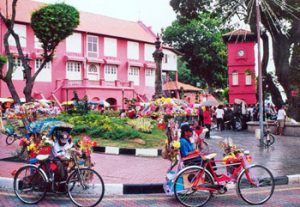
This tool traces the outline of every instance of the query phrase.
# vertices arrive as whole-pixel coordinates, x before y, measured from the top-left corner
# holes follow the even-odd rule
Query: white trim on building
[[[66,52],[75,53],[80,53],[81,55],[82,51],[82,34],[80,33],[73,33],[73,34],[66,38]]]
[[[26,25],[20,24],[14,24],[14,29],[15,33],[19,35],[19,39],[20,41],[21,47],[25,48],[27,46],[26,42],[27,44],[27,36],[26,27],[27,29]],[[12,35],[10,35],[8,39],[8,42],[10,46],[16,46],[16,43]]]
[[[92,35],[87,35],[87,56],[90,57],[97,58],[99,55],[99,40],[98,36]]]
[[[128,41],[127,44],[127,57],[128,59],[139,60],[139,43],[137,42]]]
[[[70,80],[82,80],[82,75],[81,70],[82,72],[82,66],[81,62],[72,61],[68,61],[66,65],[66,78]]]
[[[129,66],[128,71],[128,81],[133,81],[134,83],[134,85],[138,86],[140,83],[140,67],[134,66]]]
[[[51,62],[47,62],[43,69],[41,71],[36,78],[36,81],[45,82],[52,82],[52,71]],[[38,70],[43,61],[43,59],[36,59],[35,62],[35,73]]]
[[[117,78],[118,69],[118,65],[108,64],[104,66],[104,80],[107,81],[113,81],[117,80],[118,76]]]
[[[117,39],[113,38],[110,38],[104,37],[104,56],[109,57],[117,57]]]

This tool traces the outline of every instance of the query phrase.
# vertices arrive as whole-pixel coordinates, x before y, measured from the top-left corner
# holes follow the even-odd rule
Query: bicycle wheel
[[[16,140],[14,136],[12,135],[7,135],[6,140],[6,144],[9,145],[10,145]]]
[[[82,168],[78,170],[77,169],[73,171],[70,175],[67,180],[67,186],[68,194],[73,203],[78,206],[83,207],[92,207],[97,205],[102,199],[103,198],[105,189],[103,180],[101,177],[95,170],[87,168]]]
[[[253,165],[248,168],[243,170],[241,174],[239,176],[237,182],[237,194],[246,202],[253,205],[259,205],[264,203],[268,201],[271,197],[274,191],[275,185],[274,179],[272,174],[266,167],[259,165]]]
[[[275,140],[274,136],[270,133],[265,133],[263,138],[263,142],[266,147],[268,147],[272,145],[273,143],[274,145]]]
[[[179,202],[185,206],[190,207],[199,207],[204,205],[210,200],[212,196],[212,192],[208,188],[214,184],[212,176],[205,170],[201,167],[196,166],[188,167],[178,174],[175,180],[174,185],[174,193],[176,198]]]
[[[45,176],[39,168],[35,166],[31,165],[27,165],[25,166],[20,168],[16,173],[14,177],[13,188],[14,188],[14,192],[19,199],[23,202],[27,204],[35,204],[42,200],[45,197],[47,188],[47,181]]]
[[[235,118],[235,122],[234,125],[235,123],[235,128],[237,131],[241,131],[242,129],[242,120],[239,118]]]

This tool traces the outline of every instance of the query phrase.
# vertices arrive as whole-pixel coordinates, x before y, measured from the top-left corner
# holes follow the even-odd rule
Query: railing
[[[106,87],[118,87],[118,88],[122,87],[133,88],[133,82],[131,81],[125,82],[121,82],[117,80],[115,81],[106,81],[102,79],[98,80],[89,80],[86,79],[82,80],[65,80],[64,83],[64,87],[81,86],[89,87],[93,86]]]

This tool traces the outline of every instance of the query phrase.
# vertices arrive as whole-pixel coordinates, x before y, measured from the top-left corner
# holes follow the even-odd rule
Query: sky
[[[161,33],[161,28],[165,28],[170,25],[176,19],[176,15],[169,3],[170,0],[35,0],[37,1],[49,3],[58,3],[63,2],[67,4],[72,5],[80,11],[85,11],[126,20],[133,21],[141,21],[147,26],[151,26],[154,33]]]

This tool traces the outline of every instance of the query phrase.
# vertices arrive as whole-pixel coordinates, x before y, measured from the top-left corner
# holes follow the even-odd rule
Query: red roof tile
[[[233,36],[248,35],[254,35],[254,33],[250,31],[242,29],[240,29],[230,32],[227,33],[222,36]]]
[[[166,83],[163,86],[163,90],[180,90],[181,86],[185,91],[200,91],[203,89],[200,89],[191,85],[182,83],[180,82],[172,81],[170,81]]]
[[[80,25],[75,29],[78,31],[82,31],[96,34],[100,34],[106,36],[118,37],[133,40],[151,43],[154,43],[156,39],[156,35],[152,32],[150,28],[145,26],[142,22],[138,22],[128,21],[96,14],[85,12],[80,12]],[[31,13],[36,10],[47,4],[30,0],[20,0],[17,4],[17,10],[16,21],[26,23],[30,23]],[[0,7],[1,11],[6,17],[5,4],[5,0],[0,0]],[[11,5],[12,0],[8,0],[8,5]],[[8,15],[11,15],[11,9],[9,9]]]

